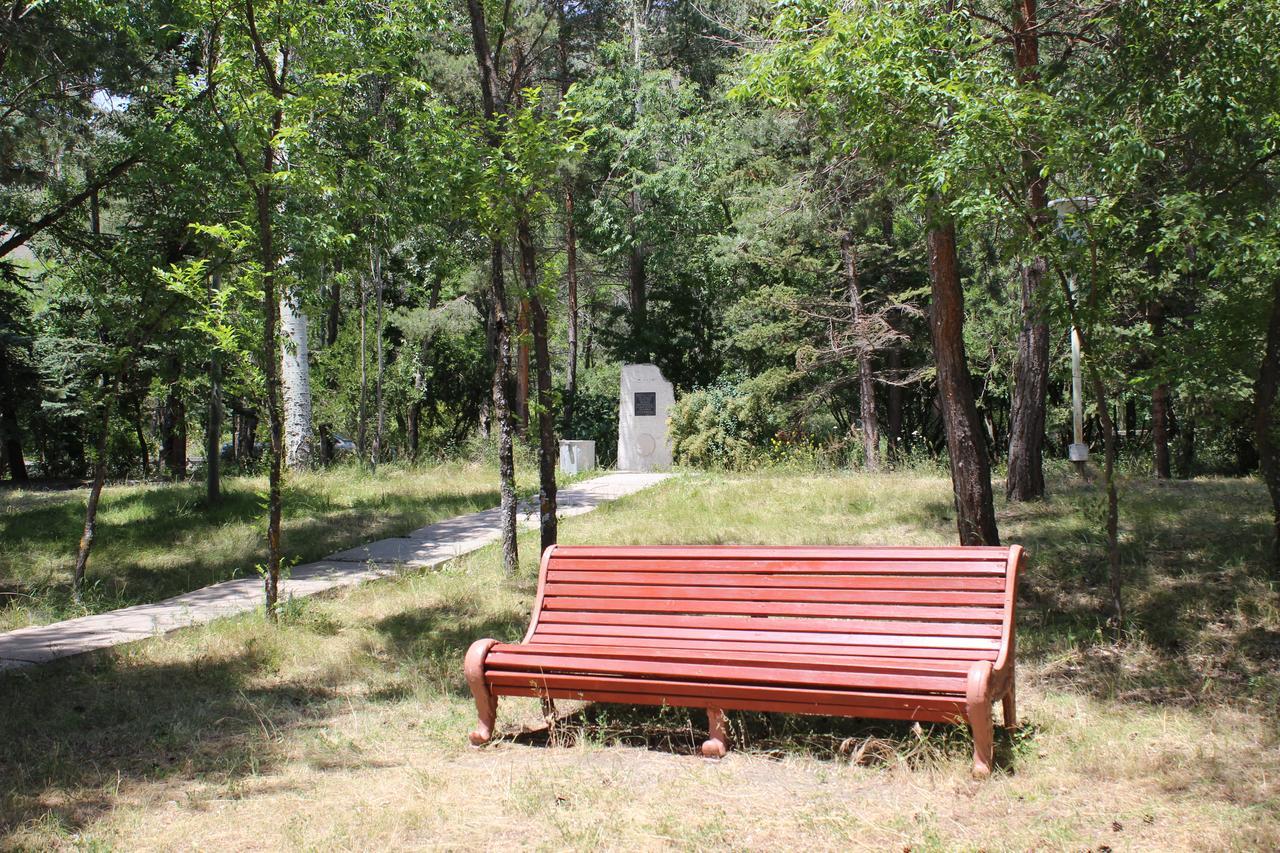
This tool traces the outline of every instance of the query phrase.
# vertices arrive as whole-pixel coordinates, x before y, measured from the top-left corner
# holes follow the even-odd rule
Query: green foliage
[[[768,453],[779,427],[776,410],[769,406],[764,395],[748,392],[727,383],[720,383],[709,387],[693,391],[679,399],[669,412],[669,427],[675,459],[682,464],[708,468],[741,469],[748,467]]]

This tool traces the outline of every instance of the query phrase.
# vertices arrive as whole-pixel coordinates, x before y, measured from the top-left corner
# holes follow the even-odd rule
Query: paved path
[[[262,607],[262,581],[255,577],[225,581],[159,602],[0,634],[0,670],[27,666],[137,640]],[[476,550],[500,538],[500,510],[495,508],[430,524],[401,537],[380,540],[329,556],[319,561],[294,567],[288,579],[282,582],[281,597],[301,597],[394,574],[405,569],[431,568],[458,556]],[[558,513],[561,518],[587,513],[604,503],[646,489],[670,475],[659,473],[615,472],[567,487],[558,494]],[[537,525],[537,505],[522,505],[519,522],[526,527]]]

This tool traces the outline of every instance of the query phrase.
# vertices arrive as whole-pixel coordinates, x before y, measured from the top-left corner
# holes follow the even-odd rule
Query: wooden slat
[[[627,647],[671,650],[677,654],[687,651],[702,651],[713,652],[728,658],[742,652],[762,652],[801,655],[851,655],[865,658],[943,660],[958,662],[966,667],[974,661],[995,659],[996,649],[939,648],[841,645],[834,641],[813,643],[740,640],[715,640],[681,637],[618,637],[555,633],[550,629],[536,633],[532,642],[571,645],[576,647],[613,646],[623,642]]]
[[[774,642],[829,643],[868,646],[892,646],[937,649],[951,648],[961,649],[999,650],[999,639],[991,637],[962,637],[912,636],[866,633],[826,633],[815,631],[750,630],[739,628],[723,630],[713,628],[656,626],[621,624],[617,625],[595,624],[549,623],[535,634],[535,639],[546,631],[561,634],[577,634],[589,636],[679,638],[744,641],[755,640]],[[759,624],[773,620],[760,620]]]
[[[858,559],[928,560],[943,559],[1001,561],[1006,560],[1010,549],[1000,546],[851,546],[847,545],[823,546],[688,545],[674,546],[636,546],[560,545],[553,558],[624,558],[628,557],[687,558],[780,559],[790,561],[837,558]]]
[[[868,590],[880,589],[897,590],[983,591],[1002,593],[1006,585],[1004,576],[858,575],[784,573],[779,575],[763,573],[682,573],[678,572],[582,571],[562,569],[553,562],[548,571],[547,583],[576,583],[632,585],[657,584],[703,587],[725,586],[739,588],[802,588]]]
[[[1006,568],[1003,562],[988,560],[832,560],[755,559],[628,557],[601,559],[572,558],[556,554],[551,563],[558,570],[609,572],[637,571],[694,573],[703,572],[731,572],[789,574],[877,574],[1003,576]]]
[[[806,602],[741,601],[716,599],[672,600],[653,598],[622,598],[557,596],[547,593],[543,602],[544,610],[584,612],[637,612],[659,614],[716,615],[745,615],[767,617],[778,617],[932,621],[947,623],[997,623],[1003,620],[1003,612],[1001,608],[911,605],[865,604],[831,604]]]
[[[629,676],[652,678],[661,675],[667,678],[730,683],[740,685],[784,685],[838,688],[960,694],[964,690],[965,678],[961,676],[921,676],[898,673],[819,671],[759,665],[741,665],[665,662],[661,666],[662,672],[655,672],[654,662],[613,658],[573,657],[558,655],[522,655],[491,652],[486,659],[486,670],[491,674],[508,670],[521,670],[533,673],[573,673]]]
[[[563,623],[572,624],[707,628],[719,630],[747,630],[793,632],[821,632],[847,634],[883,634],[910,637],[965,637],[998,638],[1001,632],[1000,623],[899,621],[847,618],[843,619],[805,618],[778,618],[762,615],[757,617],[728,615],[707,616],[678,613],[647,613],[567,610],[551,609],[545,601],[539,624]]]
[[[704,599],[740,601],[944,605],[1003,607],[1004,597],[1003,592],[975,592],[928,590],[869,590],[757,588],[577,583],[547,582],[545,589],[546,597],[581,597],[645,599],[673,599],[699,601]]]
[[[820,671],[897,673],[911,675],[928,675],[949,677],[966,676],[970,664],[966,661],[866,657],[843,654],[802,654],[741,651],[729,656],[722,652],[684,649],[635,647],[630,645],[594,646],[537,642],[526,644],[498,644],[492,647],[485,664],[501,667],[504,661],[514,658],[539,660],[538,666],[555,669],[560,658],[597,658],[644,661],[656,666],[667,662],[763,666]]]
[[[752,700],[739,697],[731,699],[720,697],[692,696],[675,693],[640,693],[594,690],[589,696],[581,690],[502,685],[491,688],[494,695],[539,697],[544,696],[555,699],[588,699],[592,701],[620,704],[704,708],[713,707],[726,710],[772,712],[812,715],[855,717],[932,722],[960,722],[963,711],[958,707],[947,710],[916,708],[892,708],[846,705],[832,705],[815,701],[806,703],[777,700]]]
[[[963,697],[902,692],[868,692],[849,690],[822,690],[814,688],[700,683],[666,679],[659,680],[568,674],[546,674],[500,671],[486,674],[488,684],[500,687],[518,687],[555,688],[579,691],[588,699],[594,693],[609,691],[635,693],[657,697],[676,695],[709,697],[724,700],[768,700],[799,703],[820,703],[834,707],[849,706],[885,709],[904,709],[921,708],[944,712],[964,706]]]

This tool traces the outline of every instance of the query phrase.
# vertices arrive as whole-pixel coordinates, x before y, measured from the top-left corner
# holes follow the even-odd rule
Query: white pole
[[[1069,449],[1069,458],[1076,466],[1082,476],[1085,472],[1085,464],[1088,458],[1089,449],[1084,440],[1083,423],[1083,388],[1081,362],[1081,338],[1079,329],[1073,323],[1071,331],[1072,404],[1073,430],[1073,443]],[[1075,275],[1067,277],[1071,298],[1075,300]]]
[[[1081,332],[1073,323],[1071,333],[1073,443],[1069,446],[1069,457],[1082,477],[1086,475],[1086,465],[1089,455],[1089,446],[1084,442],[1083,423],[1083,387],[1081,365]],[[1057,228],[1069,241],[1078,242],[1080,238],[1065,231],[1067,214],[1093,209],[1098,200],[1089,195],[1079,197],[1052,199],[1047,205],[1057,213]],[[1068,286],[1071,300],[1076,300],[1076,276],[1068,275]]]

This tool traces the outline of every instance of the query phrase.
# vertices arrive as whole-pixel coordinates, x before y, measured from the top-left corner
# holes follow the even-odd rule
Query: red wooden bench
[[[701,751],[711,758],[726,753],[725,709],[911,720],[968,722],[973,731],[975,776],[989,775],[992,758],[992,702],[1002,700],[1005,726],[1015,725],[1014,616],[1017,576],[1023,556],[1021,547],[767,547],[745,546],[639,547],[553,546],[543,555],[531,626],[519,645],[478,639],[466,653],[465,671],[481,720],[470,739],[477,746],[493,737],[498,696],[527,696],[707,708],[710,734]]]

